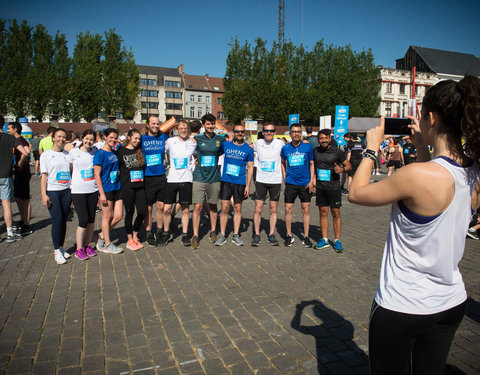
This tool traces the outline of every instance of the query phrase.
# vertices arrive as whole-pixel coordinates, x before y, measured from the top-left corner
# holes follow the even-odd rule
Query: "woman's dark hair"
[[[141,143],[135,148],[136,152],[137,158],[141,167],[145,165],[145,162],[141,147]],[[129,130],[127,134],[127,138],[124,144],[124,146],[127,146],[130,142],[130,140],[134,134],[137,134],[141,135],[141,132],[138,130],[134,128],[133,128]]]
[[[65,135],[67,135],[67,131],[65,129],[61,128],[55,128],[55,129],[52,134],[52,138],[54,138],[57,132],[61,131],[65,133]]]
[[[441,123],[440,132],[447,135],[447,140],[450,151],[456,155],[460,156],[464,154],[477,160],[480,156],[480,79],[473,76],[466,75],[461,81],[457,82],[451,80],[443,81],[428,89],[423,100],[422,111],[425,115],[430,112],[435,112],[439,117]],[[462,146],[462,136],[465,140]]]
[[[195,133],[199,133],[202,126],[201,122],[197,120],[193,120],[195,121],[190,122],[189,127],[190,125],[190,131]]]
[[[82,141],[87,135],[92,135],[94,138],[95,140],[96,134],[93,130],[89,129],[88,129],[86,130],[82,133],[81,137]]]
[[[109,128],[104,131],[105,138],[106,137],[107,137],[112,133],[114,133],[118,135],[119,134],[117,129],[111,128]]]

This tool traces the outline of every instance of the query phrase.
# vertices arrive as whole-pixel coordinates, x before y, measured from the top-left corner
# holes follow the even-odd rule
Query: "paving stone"
[[[92,371],[100,371],[104,369],[105,367],[105,359],[103,355],[97,355],[93,356],[85,356],[83,359],[82,367],[83,371],[87,372]]]
[[[51,375],[56,374],[56,363],[52,361],[49,362],[37,363],[34,364],[32,371],[33,374],[37,375]]]
[[[11,361],[9,367],[9,374],[26,373],[31,373],[32,369],[32,359],[30,358],[19,358]]]

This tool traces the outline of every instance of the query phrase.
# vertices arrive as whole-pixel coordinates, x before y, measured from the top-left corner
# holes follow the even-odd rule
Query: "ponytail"
[[[457,91],[462,95],[463,101],[463,116],[461,120],[461,130],[465,141],[464,146],[465,153],[469,156],[478,161],[480,157],[480,79],[473,76],[464,76],[466,77],[457,83]]]

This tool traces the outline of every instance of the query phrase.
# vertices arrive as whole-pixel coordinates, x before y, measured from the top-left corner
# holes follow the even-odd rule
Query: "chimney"
[[[206,74],[205,76],[208,81],[209,78],[209,74]]]
[[[178,66],[178,69],[179,73],[183,75],[184,71],[183,73],[183,64],[182,64]]]

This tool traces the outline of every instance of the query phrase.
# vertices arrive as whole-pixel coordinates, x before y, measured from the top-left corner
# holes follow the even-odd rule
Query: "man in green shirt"
[[[217,205],[219,197],[221,173],[218,163],[221,152],[221,144],[225,141],[224,137],[215,133],[216,119],[212,114],[206,114],[201,119],[205,132],[194,137],[197,144],[197,163],[193,175],[193,191],[192,198],[194,205],[192,216],[193,237],[192,238],[191,246],[194,250],[199,247],[199,234],[200,216],[204,199],[206,199],[209,206],[211,230],[209,236],[210,242],[217,242],[216,228],[217,214]]]
[[[53,142],[52,135],[54,131],[56,128],[52,126],[49,126],[47,130],[47,137],[44,138],[40,141],[38,150],[40,155],[44,152],[49,150],[49,149],[53,148]]]

